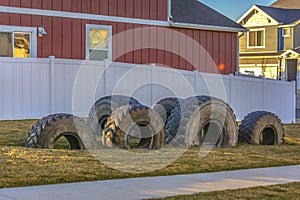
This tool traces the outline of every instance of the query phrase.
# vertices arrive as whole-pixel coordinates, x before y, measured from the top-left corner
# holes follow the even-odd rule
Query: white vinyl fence
[[[210,95],[223,99],[233,108],[238,120],[242,120],[250,111],[263,110],[274,112],[281,118],[284,123],[288,123],[295,122],[295,83],[229,75],[225,75],[211,74],[178,70],[152,65],[147,65],[141,66],[130,64],[120,63],[98,62],[75,60],[57,59],[53,57],[49,57],[49,59],[26,59],[0,58],[0,120],[23,119],[39,118],[48,114],[61,112],[68,113],[72,113],[81,116],[86,116],[94,102],[101,97],[112,94],[120,94],[132,96],[136,98],[142,103],[151,106],[164,97],[175,96],[185,98],[196,94],[201,95]]]

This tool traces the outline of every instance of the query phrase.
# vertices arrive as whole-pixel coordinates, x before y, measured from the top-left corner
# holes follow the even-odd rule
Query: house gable
[[[277,21],[265,12],[258,7],[258,6],[255,5],[247,11],[237,22],[242,25],[246,27],[265,26],[271,26],[280,24]]]

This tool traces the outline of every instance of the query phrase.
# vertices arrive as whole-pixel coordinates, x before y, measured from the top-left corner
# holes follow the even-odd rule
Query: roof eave
[[[171,20],[169,20],[169,22],[172,27],[183,28],[193,29],[208,30],[214,31],[231,32],[244,32],[248,30],[245,28],[239,28],[227,27],[219,26],[207,25],[193,24],[189,23],[175,22]]]

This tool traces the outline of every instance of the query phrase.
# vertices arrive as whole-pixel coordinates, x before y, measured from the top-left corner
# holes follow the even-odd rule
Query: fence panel
[[[273,112],[279,115],[283,122],[288,123],[295,122],[295,83],[245,77],[221,75],[178,70],[150,65],[139,65],[120,63],[98,62],[75,60],[55,59],[53,56],[48,59],[25,59],[1,58],[0,71],[0,120],[11,119],[18,119],[39,118],[47,114],[61,112],[72,113],[82,116],[86,116],[94,102],[105,95],[116,94],[130,95],[136,98],[144,104],[151,106],[161,99],[167,97],[174,96],[185,98],[196,94],[201,95],[209,95],[223,99],[233,108],[238,120],[242,120],[244,116],[250,112],[257,110],[265,110]]]
[[[2,58],[0,66],[0,92],[1,96],[0,101],[0,119],[8,119],[37,118],[41,116],[49,113],[50,109],[50,93],[49,95],[50,84],[49,73],[50,75],[49,60],[47,59],[10,59]]]

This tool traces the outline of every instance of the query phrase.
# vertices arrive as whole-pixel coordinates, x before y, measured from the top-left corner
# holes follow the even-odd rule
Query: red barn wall
[[[168,17],[168,0],[0,0],[0,6],[6,6],[28,8],[40,9],[60,11],[73,12],[91,14],[102,15],[115,16],[146,19],[167,21]]]
[[[38,38],[38,57],[45,58],[52,55],[58,58],[75,59],[86,59],[86,24],[108,25],[112,26],[113,36],[113,43],[112,47],[113,61],[140,64],[144,64],[155,63],[176,69],[189,70],[198,70],[202,72],[227,74],[236,72],[236,65],[237,33],[212,31],[178,28],[164,27],[103,21],[74,19],[67,18],[17,14],[0,13],[0,25],[7,25],[37,27],[43,25],[48,34]],[[29,7],[77,12],[89,12],[103,14],[108,14],[114,16],[123,16],[147,19],[162,19],[166,16],[161,15],[158,8],[156,12],[144,12],[143,9],[132,9],[132,4],[139,7],[143,7],[142,2],[153,6],[158,5],[159,0],[126,0],[126,5],[124,0],[110,0],[109,7],[102,8],[94,5],[99,3],[107,5],[104,0],[34,0],[1,0],[1,5]],[[151,32],[140,32],[138,28],[146,28],[152,27]],[[130,50],[134,47],[138,48],[123,54],[125,49]],[[225,66],[217,70],[215,65],[219,66],[221,63]],[[150,44],[155,44],[158,48],[149,48]],[[198,43],[202,46],[204,50],[197,49]],[[207,57],[206,52],[212,57],[212,61]],[[117,6],[111,6],[114,2]],[[177,48],[180,54],[176,53]],[[165,9],[167,12],[167,5]],[[170,51],[163,50],[170,49]]]

